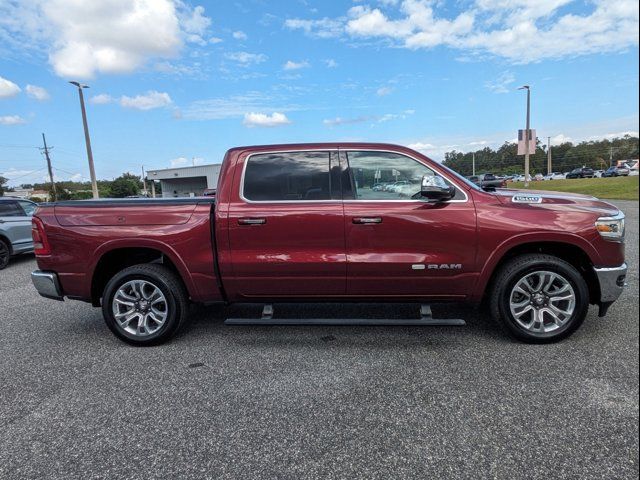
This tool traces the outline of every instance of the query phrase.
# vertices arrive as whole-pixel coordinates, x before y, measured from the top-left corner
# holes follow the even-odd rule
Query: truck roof
[[[330,149],[353,149],[398,150],[408,152],[416,152],[405,146],[387,143],[359,142],[322,142],[318,143],[303,143],[281,144],[242,146],[232,148],[228,150],[228,154],[237,153],[244,151],[264,151],[287,150],[314,150],[319,149],[323,150]]]

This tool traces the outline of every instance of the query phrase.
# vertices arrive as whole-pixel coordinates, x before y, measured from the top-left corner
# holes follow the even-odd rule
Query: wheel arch
[[[502,266],[511,259],[523,254],[538,253],[552,255],[568,262],[581,273],[587,284],[589,292],[589,303],[594,304],[599,301],[600,291],[598,280],[593,267],[599,257],[594,257],[591,245],[586,249],[582,246],[568,241],[547,240],[543,241],[526,241],[513,244],[501,250],[499,255],[495,254],[485,265],[473,295],[477,300],[484,301],[486,296],[490,293],[496,277]]]
[[[192,297],[195,287],[186,267],[175,253],[158,245],[150,245],[140,246],[138,241],[136,246],[119,244],[110,246],[111,248],[102,248],[94,257],[98,259],[93,268],[91,279],[91,303],[95,306],[100,306],[102,293],[108,281],[118,272],[128,267],[138,264],[151,263],[164,265],[174,272]]]
[[[9,250],[9,254],[12,255],[13,255],[13,247],[12,243],[6,235],[2,233],[0,233],[0,240],[4,241],[4,242],[7,246]]]

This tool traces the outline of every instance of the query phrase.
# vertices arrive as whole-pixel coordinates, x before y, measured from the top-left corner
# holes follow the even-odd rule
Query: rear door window
[[[0,217],[11,217],[24,216],[22,209],[18,205],[17,201],[0,201]]]
[[[269,202],[274,201],[322,201],[331,199],[330,158],[330,152],[319,151],[317,152],[296,152],[272,153],[251,155],[247,160],[243,179],[242,192],[244,199],[251,201]]]

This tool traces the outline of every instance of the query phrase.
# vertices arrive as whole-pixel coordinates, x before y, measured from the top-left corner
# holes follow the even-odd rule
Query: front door
[[[422,176],[435,174],[423,161],[401,154],[382,151],[347,151],[342,153],[348,161],[351,183],[346,189],[344,203],[347,262],[347,295],[368,297],[423,297],[461,298],[469,294],[475,277],[476,233],[476,222],[474,205],[463,189],[459,188],[453,200],[441,203],[429,203],[419,195]]]
[[[229,208],[229,242],[233,271],[229,291],[236,292],[242,297],[266,296],[283,298],[340,296],[345,294],[346,268],[343,209],[341,197],[338,154],[330,151],[292,151],[254,154],[240,160],[236,172],[242,171],[242,177],[234,179],[234,190]]]

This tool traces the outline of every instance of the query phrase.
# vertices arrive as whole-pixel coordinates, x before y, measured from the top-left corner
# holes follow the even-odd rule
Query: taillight
[[[32,237],[34,245],[34,251],[35,255],[47,255],[51,254],[51,250],[47,238],[44,227],[44,225],[40,219],[36,217],[32,217]]]

